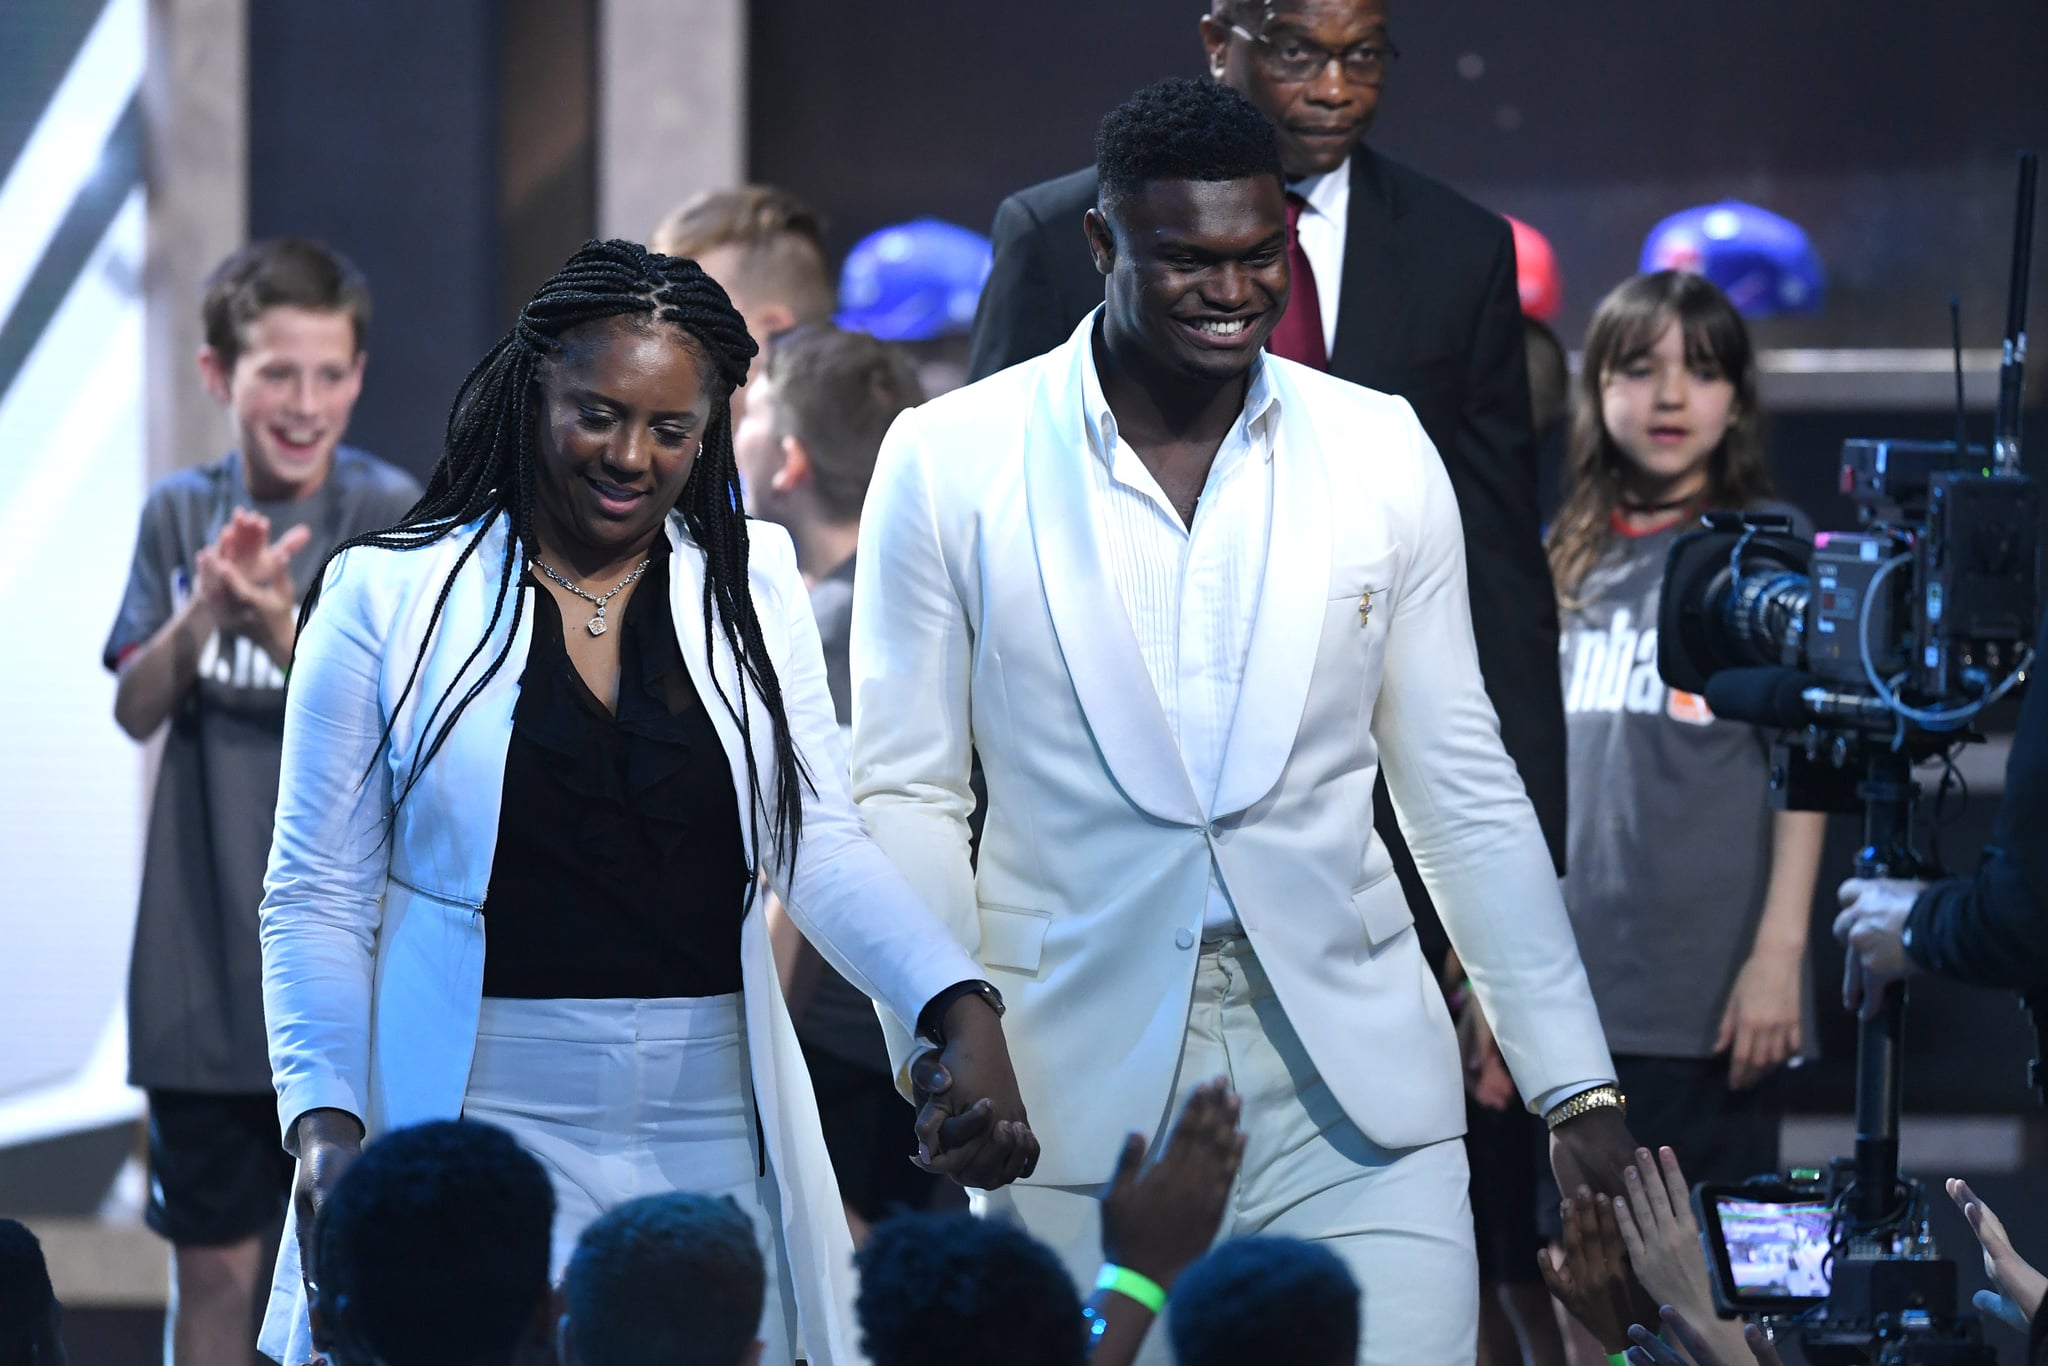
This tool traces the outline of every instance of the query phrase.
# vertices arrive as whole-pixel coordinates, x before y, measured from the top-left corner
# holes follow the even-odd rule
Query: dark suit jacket
[[[1342,378],[1408,399],[1441,455],[1459,500],[1466,539],[1474,624],[1480,664],[1508,751],[1518,766],[1560,873],[1564,862],[1566,749],[1558,659],[1559,627],[1553,587],[1542,548],[1536,462],[1512,237],[1506,221],[1438,183],[1362,146],[1354,152],[1338,320],[1329,371]],[[1020,191],[1000,204],[992,231],[996,255],[973,328],[970,373],[977,379],[1048,350],[1064,340],[1105,295],[1086,245],[1081,218],[1097,199],[1093,168]],[[1413,905],[1427,905],[1383,795],[1376,812]]]

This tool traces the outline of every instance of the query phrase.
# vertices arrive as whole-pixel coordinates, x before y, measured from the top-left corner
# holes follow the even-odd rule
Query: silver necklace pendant
[[[608,630],[602,607],[586,624],[587,630],[593,637],[602,635]]]

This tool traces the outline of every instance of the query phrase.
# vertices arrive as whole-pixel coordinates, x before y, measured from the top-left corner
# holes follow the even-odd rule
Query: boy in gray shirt
[[[128,587],[103,655],[118,676],[115,719],[137,741],[166,732],[149,827],[129,986],[130,1082],[149,1093],[150,1225],[172,1243],[175,1285],[169,1337],[173,1366],[250,1359],[255,1292],[264,1271],[262,1238],[282,1215],[293,1174],[278,1128],[264,1026],[257,924],[277,793],[284,707],[300,591],[338,541],[395,523],[421,493],[410,475],[340,442],[361,387],[370,301],[365,281],[345,259],[315,241],[284,239],[252,244],[229,257],[208,279],[199,370],[210,393],[234,414],[240,446],[213,464],[173,475],[151,491],[142,515]]]

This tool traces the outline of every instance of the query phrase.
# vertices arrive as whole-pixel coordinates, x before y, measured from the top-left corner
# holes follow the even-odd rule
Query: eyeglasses
[[[1234,23],[1230,31],[1256,46],[1258,64],[1274,79],[1289,83],[1302,83],[1318,77],[1330,62],[1337,62],[1347,81],[1356,84],[1375,84],[1400,56],[1400,50],[1393,43],[1361,43],[1339,52],[1295,35],[1285,35],[1276,38],[1254,33]]]

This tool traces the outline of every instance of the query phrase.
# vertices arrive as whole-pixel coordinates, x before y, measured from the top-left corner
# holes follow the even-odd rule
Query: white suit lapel
[[[1317,433],[1298,390],[1285,373],[1285,364],[1268,359],[1268,383],[1274,387],[1280,417],[1274,442],[1269,547],[1247,659],[1219,779],[1213,814],[1219,817],[1246,810],[1274,787],[1294,746],[1319,649],[1330,573],[1332,524],[1327,480]]]
[[[1093,314],[1068,344],[1066,363],[1046,367],[1028,413],[1024,443],[1025,482],[1032,541],[1059,648],[1093,738],[1114,781],[1133,803],[1163,820],[1198,826],[1205,819],[1118,595],[1100,543],[1085,461],[1092,458],[1079,420],[1080,348],[1091,345]]]

